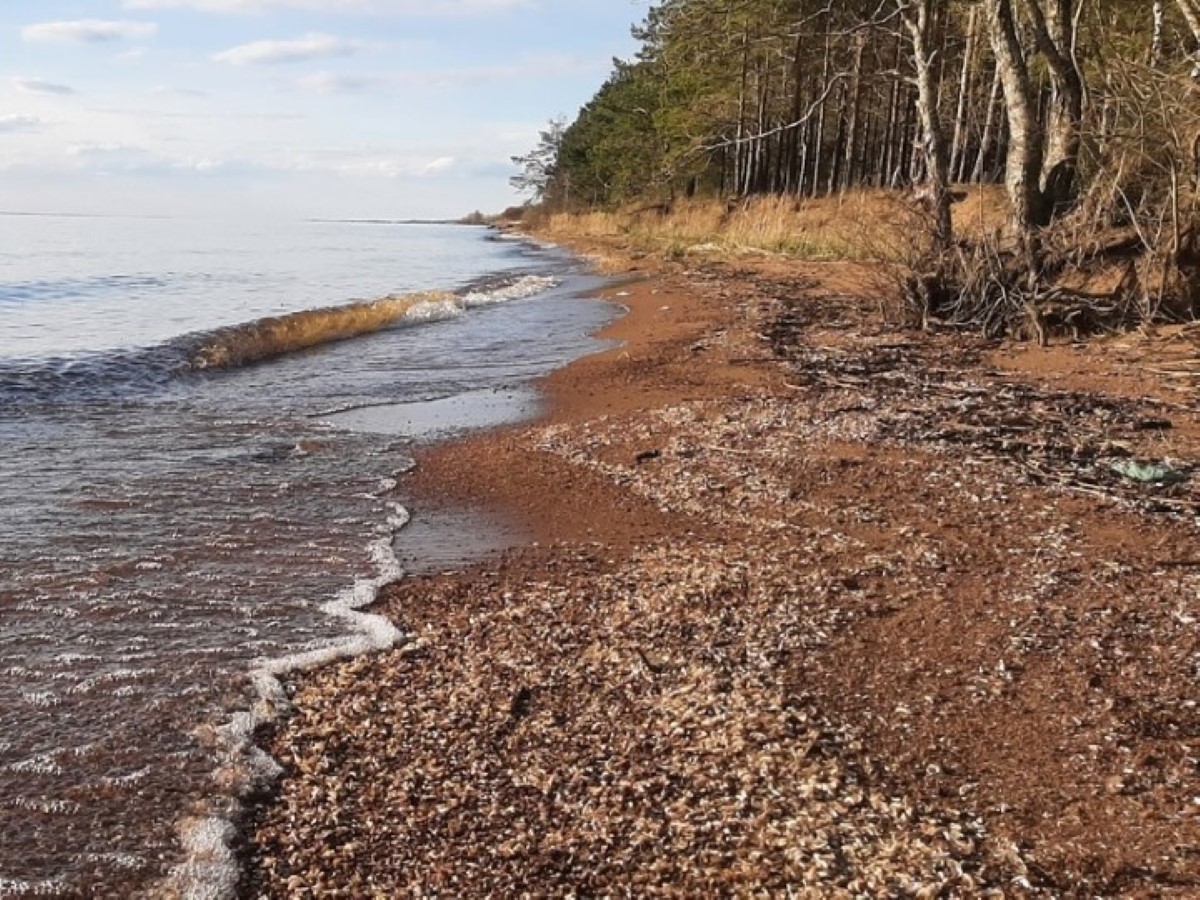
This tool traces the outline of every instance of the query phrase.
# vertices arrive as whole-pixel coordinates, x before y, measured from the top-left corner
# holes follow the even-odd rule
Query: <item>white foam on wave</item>
[[[81,855],[80,859],[85,862],[94,863],[104,863],[112,865],[119,869],[130,870],[138,870],[145,867],[146,861],[141,857],[131,853],[111,852],[97,853],[93,852]]]
[[[171,870],[165,881],[153,894],[191,900],[225,900],[235,897],[240,874],[238,860],[232,848],[236,835],[233,821],[245,796],[269,786],[283,772],[278,763],[252,742],[257,729],[276,720],[292,706],[279,679],[286,674],[393,647],[403,635],[387,618],[362,611],[376,600],[382,588],[401,579],[403,570],[392,546],[395,534],[411,520],[408,511],[397,503],[387,503],[389,515],[368,549],[377,574],[359,580],[320,608],[327,615],[346,624],[350,631],[348,638],[317,649],[262,661],[249,672],[258,698],[250,710],[238,713],[225,726],[199,729],[196,737],[212,746],[220,761],[213,780],[223,800],[179,823],[178,829],[185,859]],[[391,489],[387,481],[380,485],[381,492]]]
[[[43,709],[57,706],[61,704],[61,698],[52,692],[44,691],[22,691],[21,696],[22,700],[32,706]]]
[[[459,302],[453,298],[440,299],[442,300],[420,302],[410,308],[404,315],[405,320],[415,322],[427,322],[440,321],[461,316],[463,312],[463,308]]]
[[[557,285],[557,279],[548,276],[526,275],[511,283],[491,290],[469,292],[461,298],[463,307],[468,308],[491,305],[530,297],[549,290]]]
[[[40,813],[44,815],[67,816],[77,814],[81,808],[80,804],[73,801],[61,799],[37,799],[26,797],[18,797],[10,802],[11,807]]]
[[[462,316],[467,310],[531,297],[555,287],[559,282],[550,276],[526,275],[504,285],[488,290],[470,291],[459,296],[448,296],[431,298],[417,303],[407,310],[403,316],[404,320],[412,322],[424,322],[441,321]]]
[[[41,754],[12,763],[4,768],[10,772],[43,775],[61,775],[64,770],[56,757],[55,752]]]

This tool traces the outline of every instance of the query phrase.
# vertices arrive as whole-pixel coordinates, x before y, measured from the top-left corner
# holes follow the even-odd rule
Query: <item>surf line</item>
[[[274,722],[293,708],[281,681],[284,676],[340,660],[393,648],[407,638],[388,618],[362,610],[376,601],[383,588],[400,580],[405,574],[392,546],[395,537],[412,518],[407,509],[395,502],[387,502],[388,516],[368,550],[377,574],[357,580],[319,608],[326,616],[344,623],[352,630],[348,637],[330,646],[264,661],[252,668],[249,674],[257,698],[250,709],[235,714],[229,722],[219,727],[201,726],[196,736],[213,747],[220,761],[212,779],[224,808],[186,816],[177,825],[184,859],[174,866],[151,894],[193,900],[233,900],[242,874],[234,847],[237,836],[236,821],[250,795],[265,790],[284,773],[278,762],[253,743],[257,729]],[[375,496],[380,497],[395,489],[397,482],[387,478]]]

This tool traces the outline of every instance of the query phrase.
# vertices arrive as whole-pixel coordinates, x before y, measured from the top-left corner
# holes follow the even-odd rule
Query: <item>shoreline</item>
[[[1186,803],[1200,776],[1186,771],[1186,723],[1139,734],[1121,716],[1194,705],[1196,686],[1156,670],[1126,671],[1131,647],[1184,662],[1197,637],[1170,624],[1198,582],[1193,570],[1164,563],[1187,558],[1195,527],[1145,514],[1122,484],[1101,500],[1035,485],[998,452],[957,448],[903,411],[905,379],[939,371],[938,384],[960,405],[979,378],[1018,379],[982,372],[973,340],[915,336],[873,323],[861,265],[793,263],[677,265],[625,259],[629,281],[599,293],[630,310],[598,335],[626,343],[577,361],[541,380],[549,411],[539,420],[429,448],[403,487],[406,506],[478,508],[510,516],[537,540],[454,574],[409,577],[385,591],[376,607],[415,638],[399,649],[306,674],[288,684],[299,712],[267,739],[288,773],[273,804],[260,810],[252,830],[247,892],[274,897],[311,891],[693,891],[775,889],[895,891],[1013,889],[1039,895],[1183,886],[1200,827]],[[1055,396],[1046,364],[1025,383],[1019,407]],[[1140,632],[1123,627],[1150,590],[1162,606]],[[896,382],[899,399],[862,378],[862,360]],[[1195,459],[1195,427],[1179,428],[1170,449]],[[1141,414],[1135,400],[1099,424]],[[1125,680],[1087,678],[1117,665]]]
[[[721,318],[718,310],[676,286],[667,287],[640,266],[607,275],[616,279],[612,285],[591,294],[593,300],[622,306],[625,311],[593,335],[597,341],[615,342],[617,346],[586,355],[531,383],[542,397],[542,409],[536,418],[429,445],[413,454],[418,464],[402,487],[406,502],[412,501],[415,510],[446,505],[479,509],[514,518],[536,545],[561,542],[629,540],[644,527],[647,534],[673,530],[674,525],[596,482],[587,487],[603,496],[603,507],[618,514],[590,523],[594,497],[583,505],[572,502],[571,491],[547,491],[544,485],[558,479],[573,480],[562,467],[539,457],[537,469],[529,466],[533,458],[520,443],[520,437],[533,429],[584,422],[597,417],[630,414],[676,398],[680,388],[639,383],[639,370],[648,363],[664,367],[688,365],[686,346],[703,336]],[[720,385],[695,384],[696,397],[718,395]]]

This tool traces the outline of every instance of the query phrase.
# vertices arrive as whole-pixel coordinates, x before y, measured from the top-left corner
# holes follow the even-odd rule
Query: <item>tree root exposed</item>
[[[1196,286],[1200,270],[1181,261],[1165,262],[1146,255],[1131,255],[1122,244],[1081,261],[1064,254],[1039,254],[1033,265],[1016,253],[980,244],[958,246],[942,253],[926,253],[902,274],[899,288],[907,319],[926,328],[940,324],[978,330],[989,338],[1011,337],[1046,345],[1053,336],[1067,336],[1077,341],[1099,333],[1112,332],[1155,322],[1190,320],[1200,314]]]

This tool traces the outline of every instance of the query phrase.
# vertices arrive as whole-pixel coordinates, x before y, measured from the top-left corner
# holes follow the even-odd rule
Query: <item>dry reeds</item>
[[[545,219],[539,230],[563,238],[621,238],[637,248],[678,258],[694,255],[776,254],[809,259],[892,260],[899,258],[904,204],[903,196],[894,192],[867,189],[814,200],[773,195],[735,200],[705,199],[604,211],[554,214]]]
[[[761,196],[735,200],[708,199],[626,207],[619,210],[548,214],[534,225],[542,232],[562,238],[623,239],[636,248],[677,257],[706,254],[768,253],[797,258],[900,262],[907,258],[912,237],[913,198],[905,192],[866,188],[821,198]],[[1004,226],[1007,209],[1001,185],[973,185],[964,187],[962,200],[954,206],[955,235],[973,242],[995,237]]]

